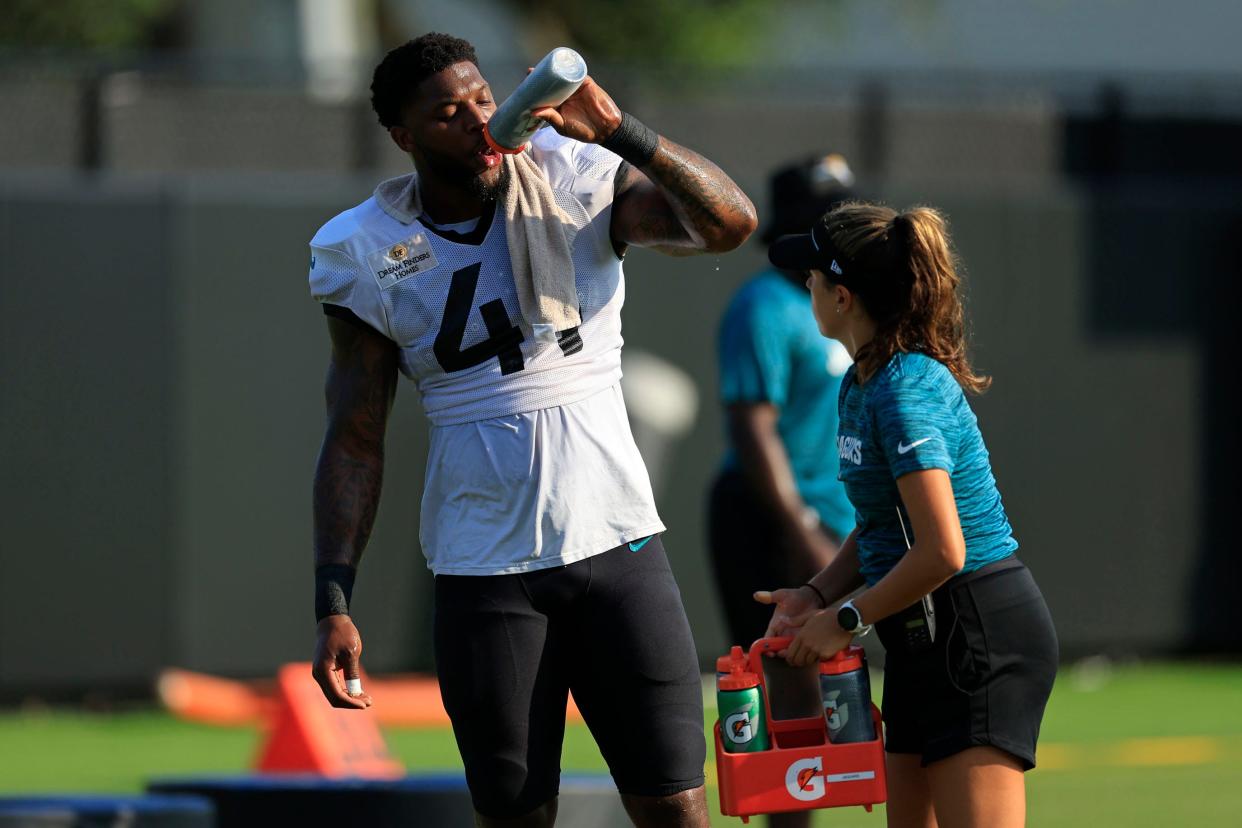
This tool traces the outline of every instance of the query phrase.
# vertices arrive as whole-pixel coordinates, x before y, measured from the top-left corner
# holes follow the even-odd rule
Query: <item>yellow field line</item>
[[[1222,743],[1217,739],[1209,737],[1182,737],[1157,739],[1132,739],[1119,743],[1116,748],[1115,764],[1124,766],[1156,766],[1209,764],[1220,760],[1224,752]]]
[[[1038,750],[1038,767],[1042,770],[1064,770],[1091,766],[1134,767],[1166,767],[1210,764],[1224,760],[1228,752],[1226,740],[1210,737],[1164,737],[1158,738],[1131,739],[1108,743],[1075,745],[1060,743],[1041,745]]]

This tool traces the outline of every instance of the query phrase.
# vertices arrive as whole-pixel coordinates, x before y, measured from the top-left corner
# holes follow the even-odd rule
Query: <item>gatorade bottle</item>
[[[491,148],[502,153],[517,153],[525,149],[527,140],[546,122],[530,115],[533,110],[547,106],[559,106],[577,90],[587,77],[587,64],[576,51],[566,47],[558,47],[549,53],[538,63],[517,88],[496,110],[484,128],[484,136]]]
[[[821,696],[830,742],[835,743],[866,742],[875,740],[876,736],[871,707],[871,691],[864,650],[861,646],[852,645],[835,654],[831,659],[819,662]]]
[[[737,645],[733,645],[728,655],[718,657],[716,664],[716,670],[717,688],[719,691],[719,681],[734,670],[734,664],[739,665],[738,669],[744,672],[745,668],[746,655],[741,647]]]
[[[735,663],[729,673],[718,679],[717,701],[723,748],[726,752],[736,753],[766,751],[770,745],[766,726],[764,704],[759,678],[756,674],[746,671],[741,664]]]

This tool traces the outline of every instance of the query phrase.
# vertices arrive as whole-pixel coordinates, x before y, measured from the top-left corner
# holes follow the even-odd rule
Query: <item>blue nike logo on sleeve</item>
[[[629,550],[632,552],[638,552],[655,536],[649,536],[637,541],[633,541],[628,543]]]

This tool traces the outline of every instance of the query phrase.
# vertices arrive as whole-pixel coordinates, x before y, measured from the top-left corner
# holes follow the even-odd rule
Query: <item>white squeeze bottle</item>
[[[543,107],[560,105],[578,89],[587,76],[587,67],[583,58],[574,50],[566,47],[558,47],[545,56],[514,91],[497,109],[483,129],[488,144],[498,152],[512,154],[525,150],[527,139],[546,123],[541,119],[532,117],[530,111]]]

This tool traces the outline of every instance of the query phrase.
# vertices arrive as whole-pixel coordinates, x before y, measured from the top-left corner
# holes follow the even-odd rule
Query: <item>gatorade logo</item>
[[[849,704],[838,705],[839,690],[829,691],[823,704],[828,726],[831,732],[836,733],[849,722]]]
[[[724,719],[724,730],[729,739],[736,744],[746,744],[754,738],[755,732],[751,719],[751,711],[754,705],[747,705],[746,707],[740,708]]]
[[[786,789],[791,796],[799,801],[808,802],[822,798],[826,792],[826,785],[823,770],[822,757],[816,757],[804,759],[793,762],[786,771],[785,780]]]

